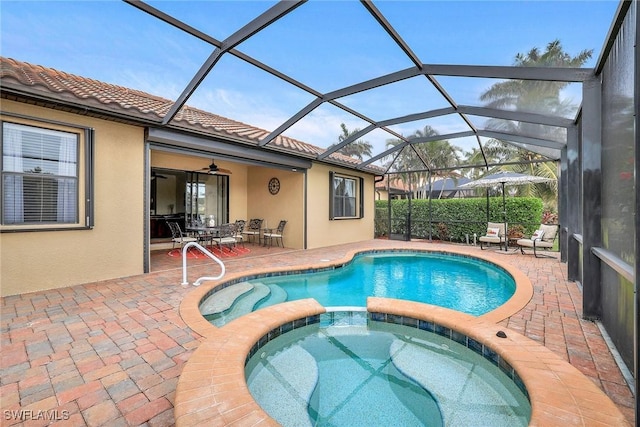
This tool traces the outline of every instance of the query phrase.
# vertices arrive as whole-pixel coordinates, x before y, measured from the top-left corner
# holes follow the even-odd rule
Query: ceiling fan
[[[200,169],[200,171],[203,171],[209,174],[225,174],[229,175],[233,172],[227,169],[219,168],[215,163],[213,159],[212,160],[211,164],[207,167]]]

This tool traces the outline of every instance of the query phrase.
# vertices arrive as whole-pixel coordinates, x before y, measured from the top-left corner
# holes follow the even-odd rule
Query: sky
[[[126,3],[117,0],[99,1],[14,1],[0,0],[0,55],[143,91],[172,100],[177,98],[214,49],[211,45],[170,26]],[[390,1],[373,2],[423,63],[465,65],[513,65],[516,53],[525,53],[534,48],[544,49],[549,42],[558,39],[569,54],[576,55],[583,50],[593,49],[593,55],[584,67],[595,66],[618,5],[618,1]],[[410,67],[412,63],[358,1],[311,0],[237,46],[238,50],[322,93],[328,92]],[[191,106],[271,131],[275,129],[313,100],[313,96],[226,53],[187,102]],[[417,77],[340,99],[342,103],[376,121],[450,106],[424,77]],[[162,0],[147,3],[222,41],[276,3],[271,1],[192,1]],[[285,131],[286,135],[323,148],[337,142],[344,122],[349,130],[366,127],[366,122],[326,103]],[[489,79],[438,77],[438,82],[460,105],[481,105],[478,96],[496,82]],[[429,124],[442,134],[467,130],[467,125],[456,115],[394,126],[394,131],[406,136]],[[390,134],[377,130],[362,138],[374,144],[374,153],[383,151]],[[580,102],[580,85],[574,84],[567,88],[565,95],[576,103]],[[463,149],[472,149],[475,140],[459,140],[455,143]],[[483,118],[471,118],[481,127]]]

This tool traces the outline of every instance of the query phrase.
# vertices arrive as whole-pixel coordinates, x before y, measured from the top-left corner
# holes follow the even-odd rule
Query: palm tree
[[[509,80],[492,85],[486,92],[481,95],[480,100],[488,102],[487,106],[497,108],[546,113],[566,113],[568,108],[573,106],[569,103],[561,101],[560,92],[569,84],[565,82],[526,80]],[[548,44],[545,51],[541,54],[538,48],[534,48],[525,54],[518,53],[515,58],[514,66],[525,67],[580,67],[592,56],[593,50],[584,50],[574,57],[563,51],[560,40],[554,40]]]
[[[519,111],[534,112],[557,116],[567,116],[575,110],[575,106],[568,100],[560,99],[561,91],[569,84],[565,82],[522,80],[508,80],[493,85],[481,95],[480,100],[485,102],[488,107]],[[523,163],[499,168],[502,169],[557,179],[557,168],[554,162],[532,162],[546,159],[546,157],[514,146],[503,141],[492,139],[483,147],[488,163],[521,162]],[[555,39],[546,46],[544,53],[534,47],[525,54],[517,53],[514,66],[529,67],[580,67],[592,56],[593,50],[584,50],[574,57],[564,51],[560,41]],[[487,128],[523,135],[534,136],[561,141],[565,139],[564,130],[530,123],[491,119],[487,121]],[[549,184],[539,184],[522,187],[519,194],[541,197],[548,207],[555,208],[557,203],[557,180]],[[467,160],[472,161],[481,160],[479,151],[469,153]]]
[[[399,154],[391,166],[391,170],[402,171],[417,171],[411,175],[411,182],[417,184],[418,187],[425,187],[428,179],[428,171],[424,170],[442,169],[451,168],[459,165],[461,150],[459,147],[453,145],[446,140],[436,140],[425,142],[416,142],[404,148]],[[423,129],[415,131],[412,135],[407,138],[409,141],[421,138],[437,136],[438,132],[427,124]],[[450,171],[444,170],[437,170],[432,172],[432,177],[438,177],[445,178],[451,176]],[[394,147],[404,142],[398,139],[391,139],[386,142],[387,148]],[[400,178],[407,184],[409,176],[401,173]]]
[[[358,140],[350,143],[336,151],[344,155],[357,158],[361,161],[364,160],[364,156],[372,157],[372,144],[363,140]],[[349,131],[344,123],[341,123],[342,134],[338,138],[338,142],[339,144],[360,131],[360,129],[354,129],[353,131]],[[332,144],[329,148],[330,148],[338,144]]]
[[[428,164],[429,168],[434,169],[440,169],[453,167],[458,165],[460,160],[461,149],[453,145],[446,140],[436,140],[422,143],[415,143],[414,146]],[[413,139],[424,138],[438,135],[438,132],[434,130],[431,126],[427,125],[422,130],[418,130],[408,139]]]

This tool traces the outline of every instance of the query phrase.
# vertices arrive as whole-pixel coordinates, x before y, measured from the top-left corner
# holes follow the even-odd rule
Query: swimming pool
[[[524,388],[513,380],[510,368],[506,372],[479,353],[477,345],[457,336],[459,342],[451,340],[451,331],[432,324],[428,330],[367,319],[367,312],[331,312],[321,315],[318,322],[282,333],[253,351],[245,367],[247,384],[253,397],[268,414],[283,426],[365,426],[414,425],[439,427],[445,425],[459,425],[526,426],[530,418],[531,407]]]
[[[487,261],[471,257],[447,253],[394,251],[359,254],[350,262],[341,267],[294,274],[276,274],[239,281],[204,298],[200,305],[200,311],[214,326],[221,326],[234,319],[257,309],[283,302],[312,297],[325,307],[364,307],[368,296],[386,297],[426,303],[452,309],[477,316],[487,313],[506,302],[514,293],[516,288],[513,277],[503,269]]]

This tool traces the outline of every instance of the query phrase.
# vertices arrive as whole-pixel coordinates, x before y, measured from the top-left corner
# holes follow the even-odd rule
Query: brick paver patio
[[[173,405],[176,385],[184,365],[203,338],[188,328],[180,316],[178,308],[184,296],[194,288],[182,286],[181,259],[167,256],[164,250],[152,255],[152,266],[154,273],[17,296],[2,298],[1,327],[1,361],[0,398],[2,410],[2,425],[124,426],[128,425],[169,426],[174,424]],[[581,292],[576,284],[566,280],[566,265],[555,259],[536,259],[532,255],[497,254],[527,274],[534,286],[534,297],[524,309],[500,323],[539,342],[575,366],[608,394],[633,425],[634,398],[595,323],[581,319]],[[229,272],[248,271],[278,265],[286,266],[311,264],[321,259],[335,259],[359,247],[387,247],[394,244],[384,239],[304,251],[249,246],[252,252],[241,257],[223,259]],[[208,259],[189,260],[189,280],[219,272]],[[413,242],[409,244],[435,249],[447,247],[436,243]],[[470,254],[480,249],[468,247]]]

